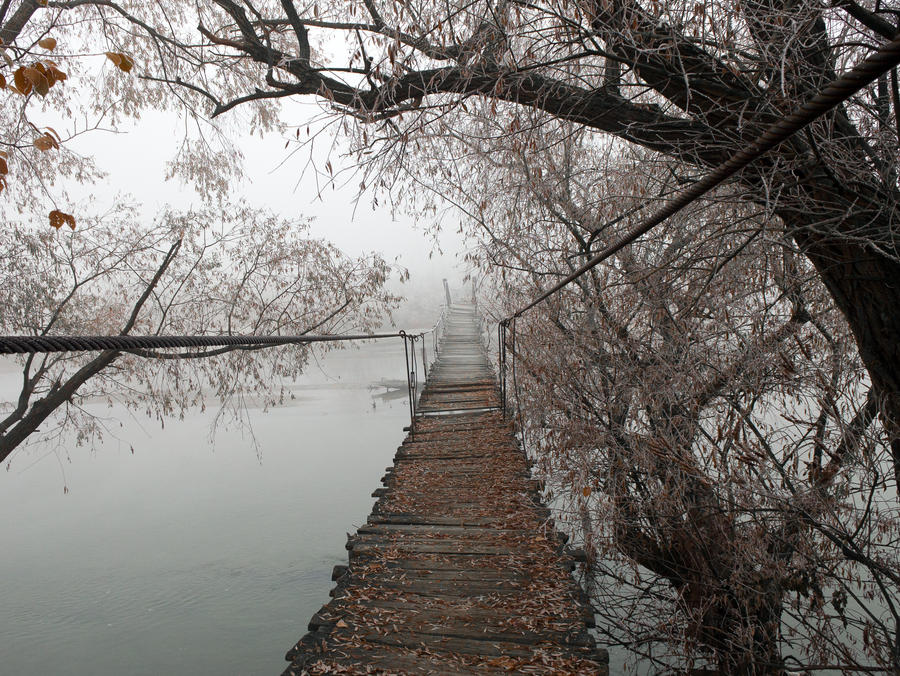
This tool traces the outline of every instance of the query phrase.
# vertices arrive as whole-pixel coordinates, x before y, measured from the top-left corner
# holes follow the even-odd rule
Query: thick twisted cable
[[[274,347],[279,345],[389,338],[399,337],[403,332],[394,333],[341,335],[341,334],[278,336],[241,335],[221,336],[196,335],[190,336],[134,336],[128,335],[106,336],[0,336],[0,354],[14,354],[114,350],[119,351],[138,350],[200,348],[213,347]]]

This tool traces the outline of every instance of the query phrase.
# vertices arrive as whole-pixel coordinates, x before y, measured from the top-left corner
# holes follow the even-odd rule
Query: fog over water
[[[0,560],[0,628],[0,665],[7,674],[278,674],[286,665],[282,656],[304,632],[310,616],[328,599],[332,566],[347,563],[346,534],[364,523],[374,501],[371,494],[403,438],[408,418],[407,398],[385,399],[369,386],[383,379],[402,379],[405,367],[400,339],[332,352],[308,369],[292,390],[296,399],[267,412],[251,411],[260,455],[246,434],[222,428],[210,444],[209,429],[216,407],[165,425],[98,404],[104,415],[124,421],[118,439],[109,438],[96,449],[40,446],[24,450],[0,476],[0,536],[4,553]],[[0,364],[4,396],[15,382],[9,360]]]

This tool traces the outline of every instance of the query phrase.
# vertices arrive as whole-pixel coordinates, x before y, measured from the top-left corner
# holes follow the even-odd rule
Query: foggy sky
[[[410,281],[402,286],[389,285],[407,297],[417,293],[440,300],[443,294],[441,280],[447,277],[452,286],[460,286],[465,270],[456,257],[464,248],[463,239],[456,231],[458,221],[452,212],[446,215],[439,243],[442,254],[422,226],[404,213],[391,214],[390,208],[383,203],[373,209],[371,194],[363,194],[357,204],[359,178],[351,179],[347,185],[324,189],[320,199],[312,174],[300,178],[309,154],[303,150],[289,158],[291,148],[285,149],[285,139],[276,133],[263,138],[243,136],[237,142],[245,156],[245,179],[234,186],[233,199],[242,198],[254,206],[267,208],[287,218],[314,216],[311,233],[332,242],[350,256],[377,250],[391,263],[395,259],[410,271]],[[149,112],[137,124],[123,123],[120,133],[97,131],[69,141],[68,148],[93,157],[99,168],[110,173],[105,185],[86,186],[86,192],[100,196],[100,205],[110,202],[117,193],[131,194],[147,219],[168,206],[180,209],[203,206],[205,202],[194,190],[177,179],[165,180],[166,164],[174,156],[183,135],[183,125],[174,114]],[[292,124],[303,124],[303,116],[320,112],[317,106],[295,105],[289,108]],[[325,164],[326,152],[324,139],[315,152],[320,166]],[[329,155],[337,170],[341,152],[339,147]]]

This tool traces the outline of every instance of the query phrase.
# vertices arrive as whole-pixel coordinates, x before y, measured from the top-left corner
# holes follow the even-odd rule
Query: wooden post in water
[[[447,279],[443,279],[443,283],[446,297],[446,304],[449,309],[451,302],[451,297],[448,284]]]

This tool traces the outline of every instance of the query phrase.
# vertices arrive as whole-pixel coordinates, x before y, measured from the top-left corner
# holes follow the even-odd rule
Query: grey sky
[[[246,136],[238,140],[246,159],[244,181],[235,187],[235,197],[242,197],[255,206],[265,206],[286,217],[314,216],[313,235],[330,240],[350,255],[379,250],[389,261],[399,256],[399,263],[410,270],[411,279],[404,293],[409,296],[413,288],[427,293],[445,277],[458,285],[465,273],[456,256],[464,247],[462,238],[456,231],[456,220],[451,213],[440,237],[441,254],[435,247],[431,237],[405,213],[391,214],[390,208],[382,204],[373,209],[371,195],[365,194],[356,204],[358,178],[334,190],[328,187],[319,198],[313,176],[299,177],[308,158],[304,150],[291,158],[283,137],[272,134],[264,138]],[[68,145],[74,150],[92,155],[100,168],[111,174],[104,190],[92,186],[94,195],[128,193],[144,206],[144,212],[148,217],[168,205],[183,208],[201,203],[201,198],[177,179],[165,181],[165,166],[177,150],[183,128],[174,115],[150,112],[137,125],[123,124],[121,133],[95,132],[74,140]],[[331,154],[332,163],[338,165],[340,150]],[[298,108],[313,112],[312,105]],[[324,166],[324,152],[319,163]]]

